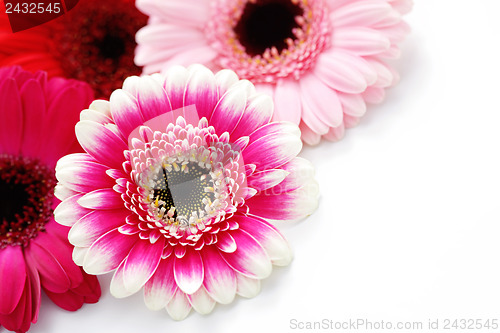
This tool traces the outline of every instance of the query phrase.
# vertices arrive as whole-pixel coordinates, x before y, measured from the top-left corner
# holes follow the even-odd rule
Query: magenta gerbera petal
[[[165,308],[172,318],[179,320],[185,318],[192,308],[203,314],[211,312],[216,303],[230,304],[237,293],[250,297],[260,288],[260,280],[270,276],[273,265],[287,265],[291,260],[291,251],[284,237],[264,218],[271,215],[274,220],[295,220],[311,214],[317,205],[317,185],[311,163],[296,156],[301,149],[300,132],[296,124],[285,122],[272,122],[273,103],[270,97],[256,93],[254,85],[246,80],[239,80],[234,72],[224,70],[215,74],[199,64],[186,68],[175,66],[162,74],[127,78],[122,89],[114,91],[108,104],[94,104],[82,112],[82,120],[75,128],[88,155],[75,154],[62,158],[57,167],[58,184],[55,195],[66,197],[56,210],[56,220],[72,227],[68,238],[75,247],[74,258],[88,273],[101,274],[115,270],[111,285],[111,293],[117,297],[126,297],[144,288],[145,305],[154,310]],[[86,116],[92,111],[108,116],[109,122]],[[93,179],[86,183],[81,182],[90,172]],[[261,216],[258,205],[266,206]],[[67,189],[77,193],[69,197]]]
[[[274,99],[276,108],[274,119],[294,122],[302,127],[302,140],[309,144],[316,144],[323,138],[333,141],[339,140],[344,134],[344,129],[355,125],[366,109],[366,103],[380,103],[384,96],[384,90],[397,82],[394,71],[388,67],[385,60],[400,57],[399,44],[409,32],[408,26],[402,19],[402,15],[410,11],[412,0],[251,0],[198,0],[170,1],[166,4],[160,0],[137,0],[137,7],[151,18],[148,25],[139,30],[136,36],[138,44],[135,60],[136,64],[143,66],[144,73],[151,73],[166,69],[176,64],[202,63],[213,69],[230,68],[242,78],[252,81],[259,92],[268,94]],[[351,96],[357,100],[356,112],[352,112],[352,101]],[[349,96],[344,100],[341,95]]]
[[[72,261],[72,248],[67,240],[69,228],[54,222],[54,209],[60,201],[54,196],[55,176],[55,167],[57,160],[66,154],[81,151],[75,137],[74,128],[78,114],[75,110],[87,107],[92,98],[92,92],[86,83],[58,78],[47,79],[47,74],[42,72],[32,74],[15,67],[0,69],[0,276],[0,325],[11,331],[25,332],[37,321],[42,289],[55,304],[66,310],[75,311],[85,303],[96,303],[100,296],[100,287],[95,276],[88,275]],[[84,185],[82,178],[71,178],[65,185],[60,186],[60,197],[78,200],[82,195],[73,190],[91,189],[97,185],[92,182]],[[60,215],[62,221],[77,219],[90,211],[74,209],[68,210],[61,206]]]

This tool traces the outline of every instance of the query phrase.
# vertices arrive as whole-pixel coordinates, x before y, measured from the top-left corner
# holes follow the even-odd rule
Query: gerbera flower
[[[33,74],[22,70],[18,67],[0,69],[0,280],[0,325],[12,331],[24,332],[37,320],[42,289],[56,305],[73,312],[86,303],[96,303],[100,296],[100,288],[96,277],[88,275],[72,262],[72,249],[67,240],[69,228],[56,224],[53,218],[53,210],[59,202],[53,194],[56,183],[54,168],[58,159],[68,153],[80,150],[74,134],[74,126],[78,117],[78,111],[92,101],[92,92],[86,83],[58,78],[47,79],[46,73],[40,72]]]
[[[366,103],[378,103],[384,98],[384,89],[396,82],[397,74],[383,60],[399,57],[398,44],[408,32],[408,25],[401,20],[401,15],[411,9],[411,0],[169,0],[137,0],[137,7],[151,17],[149,23],[136,34],[138,45],[135,63],[144,67],[145,74],[155,72],[174,64],[204,63],[213,69],[222,68],[232,69],[242,78],[252,81],[259,92],[265,92],[273,96],[275,104],[274,120],[289,120],[301,126],[303,140],[310,144],[317,144],[322,136],[328,140],[339,140],[344,134],[344,128],[355,125],[366,110]]]
[[[6,15],[0,21],[0,65],[20,65],[29,71],[44,70],[51,76],[63,76],[88,82],[94,90],[97,97],[108,98],[113,90],[119,88],[126,77],[141,73],[140,68],[134,65],[133,59],[135,46],[134,37],[137,30],[146,24],[147,18],[135,8],[134,0],[87,0],[79,2],[77,6],[66,14],[55,20],[31,29],[13,34],[10,29]]]
[[[284,237],[266,219],[284,220],[301,218],[311,213],[317,205],[317,187],[310,162],[296,156],[301,149],[300,131],[296,125],[286,122],[271,122],[273,104],[270,97],[256,93],[253,85],[247,80],[239,81],[234,71],[224,70],[214,74],[200,64],[187,68],[176,66],[164,74],[128,78],[121,89],[113,92],[109,101],[97,101],[81,113],[81,120],[76,126],[77,138],[87,153],[66,156],[57,163],[56,176],[59,183],[55,194],[63,201],[55,211],[56,222],[72,227],[68,238],[75,247],[74,260],[90,274],[103,274],[114,270],[110,292],[117,297],[126,297],[144,288],[145,302],[150,309],[166,309],[174,319],[183,319],[192,308],[201,313],[209,313],[216,303],[231,303],[236,294],[251,298],[259,291],[260,281],[271,273],[272,265],[287,265],[292,257]]]

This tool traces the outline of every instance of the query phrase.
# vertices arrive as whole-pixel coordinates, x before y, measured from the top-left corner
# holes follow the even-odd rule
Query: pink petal
[[[217,134],[221,135],[225,132],[231,134],[240,121],[246,107],[248,97],[246,85],[250,85],[251,83],[245,80],[246,81],[240,81],[233,85],[218,102],[209,120],[210,125],[214,126]]]
[[[199,251],[194,250],[190,250],[181,258],[175,257],[174,266],[174,277],[176,282],[178,286],[184,293],[188,294],[192,294],[198,290],[201,286],[203,282],[204,275],[204,271],[203,264]]]
[[[312,182],[315,182],[314,178],[315,172],[314,167],[311,162],[305,159],[300,157],[296,157],[286,164],[281,167],[284,170],[289,174],[286,177],[283,182],[279,183],[271,192],[276,194],[293,191],[298,189]]]
[[[81,308],[84,303],[84,296],[77,294],[70,290],[66,292],[62,293],[55,293],[48,290],[44,290],[48,297],[58,306],[68,311],[75,311]]]
[[[1,283],[0,294],[0,314],[8,314],[12,313],[20,301],[27,279],[26,265],[21,247],[8,246],[0,251],[0,279]]]
[[[296,190],[278,194],[267,194],[265,193],[256,195],[246,201],[251,213],[258,216],[271,219],[282,220],[293,220],[301,218],[311,214],[317,208],[318,202],[318,185],[313,179],[310,183]]]
[[[88,214],[84,216],[75,223],[69,232],[68,238],[71,244],[78,247],[89,247],[101,236],[111,230],[126,224],[126,217],[131,213],[127,210],[123,209],[117,209],[115,210],[100,210],[92,211]]]
[[[183,106],[187,106],[194,105],[198,113],[200,120],[203,116],[209,119],[217,103],[219,98],[214,74],[209,69],[199,65],[195,65],[190,67],[189,68],[189,76],[184,94],[184,102]]]
[[[314,75],[320,79],[325,84],[332,89],[343,92],[350,93],[362,93],[367,87],[368,83],[361,71],[355,66],[353,66],[353,61],[346,60],[342,52],[331,52],[329,53],[324,53],[318,57],[317,64],[314,70]],[[372,74],[371,81],[373,82],[375,78],[373,69],[371,73]],[[364,70],[369,69],[371,68],[364,62]],[[360,60],[359,62],[363,64]]]
[[[21,141],[23,134],[23,113],[21,100],[15,79],[6,79],[0,87],[0,110],[3,110],[0,113],[0,148],[2,152],[7,154],[18,155],[21,147]]]
[[[75,130],[78,140],[87,153],[88,153],[98,161],[110,167],[117,169],[121,169],[121,164],[124,162],[123,151],[128,149],[127,145],[123,139],[119,137],[116,133],[107,127],[101,124],[87,120],[83,120],[76,124]]]
[[[146,121],[150,120],[171,110],[172,110],[172,107],[165,91],[162,86],[151,77],[145,76],[140,78],[138,89],[137,101],[142,113],[142,118]]]
[[[343,106],[343,110],[345,114],[357,117],[360,117],[364,115],[366,111],[366,104],[362,96],[358,94],[349,94],[339,93],[338,95],[341,102]]]
[[[31,282],[26,279],[23,286],[23,292],[19,301],[15,309],[11,313],[7,314],[0,314],[0,322],[7,330],[19,332],[26,332],[29,328],[32,322],[36,322],[36,319],[38,311],[39,299],[35,301],[35,297],[32,298],[33,295],[31,289]],[[33,309],[36,304],[37,308]]]
[[[172,298],[177,288],[177,286],[173,277],[173,268],[174,260],[170,259],[162,259],[160,262],[153,276],[146,283],[144,289],[144,295],[146,306],[152,310],[159,310],[165,307]]]
[[[125,288],[130,292],[134,293],[144,286],[144,285],[154,274],[160,262],[161,256],[165,242],[165,238],[161,237],[156,243],[151,244],[149,240],[142,240],[137,242],[131,250],[127,258],[124,268],[123,279]]]
[[[273,115],[273,102],[270,96],[257,94],[249,97],[247,105],[236,127],[229,131],[233,139],[245,136],[270,122]]]
[[[144,123],[144,122],[137,100],[131,94],[124,90],[118,89],[113,92],[110,97],[110,109],[113,119],[123,136],[127,139],[131,132]]]
[[[301,122],[299,126],[299,127],[301,131],[301,139],[308,145],[318,145],[321,140],[321,135],[315,132],[311,129],[303,122]]]
[[[298,125],[300,121],[302,113],[300,94],[300,88],[297,82],[291,79],[284,79],[277,82],[274,96],[275,106],[273,118],[274,121],[290,121]]]
[[[388,38],[376,30],[364,27],[350,27],[343,29],[336,29],[333,33],[332,44],[339,48],[349,51],[362,56],[375,55],[385,51],[389,48],[391,44]]]
[[[120,194],[116,192],[112,189],[99,189],[88,193],[84,195],[77,201],[79,205],[85,208],[90,209],[98,209],[102,210],[111,209],[117,209],[124,208],[124,202],[122,199]]]
[[[286,178],[289,173],[287,171],[279,169],[270,169],[252,174],[247,180],[248,186],[253,188],[259,191],[263,191],[273,187],[279,184]]]
[[[43,134],[43,129],[40,125],[42,123],[46,108],[45,101],[45,97],[39,82],[33,79],[31,79],[24,84],[20,91],[20,96],[22,105],[24,112],[24,133],[29,133],[29,135],[24,135],[22,142],[22,146],[21,151],[24,156],[38,157],[39,153],[41,137]]]
[[[79,205],[77,201],[82,198],[82,194],[78,194],[73,196],[66,199],[60,203],[54,211],[55,220],[59,223],[66,226],[71,226],[83,216],[89,213],[91,211]]]
[[[27,253],[35,264],[40,275],[40,279],[42,287],[53,292],[60,293],[65,292],[71,288],[71,282],[61,265],[53,255],[35,242],[32,242]]]
[[[113,229],[105,234],[95,241],[89,249],[85,257],[83,266],[85,271],[90,274],[94,274],[94,275],[107,273],[117,268],[118,266],[128,254],[133,246],[137,241],[137,236],[130,236],[121,234],[117,229]]]
[[[238,82],[239,79],[237,75],[234,71],[227,69],[223,69],[216,73],[215,78],[219,96],[223,96],[231,86]]]
[[[299,132],[297,126],[291,123],[284,122],[280,123],[270,123],[260,128],[250,135],[250,142],[243,152],[243,157],[246,164],[252,163],[256,165],[258,170],[274,169],[289,161],[299,153],[302,147],[302,143],[299,137]]]
[[[83,277],[81,269],[75,265],[72,259],[72,246],[67,242],[66,238],[54,237],[55,233],[52,229],[59,228],[70,229],[52,222],[47,224],[47,233],[41,234],[33,241],[50,253],[59,264],[69,279],[70,281],[70,288],[75,288],[83,282]],[[66,235],[67,237],[67,230]]]
[[[242,230],[233,230],[231,233],[237,244],[238,248],[236,252],[232,253],[227,253],[221,252],[222,256],[229,266],[240,273],[250,277],[261,279],[268,277],[271,273],[272,267],[270,259],[265,251],[259,243],[248,233]]]
[[[303,111],[302,118],[305,123],[315,132],[319,134],[323,134],[327,132],[329,127],[334,127],[339,125],[342,121],[343,114],[341,105],[335,90],[321,82],[318,78],[311,74],[303,77],[300,82]],[[323,102],[328,100],[328,103]]]
[[[218,302],[222,304],[228,304],[232,302],[235,296],[237,286],[235,276],[233,269],[229,267],[216,249],[212,246],[205,246],[201,253],[205,271],[203,284],[210,296]]]
[[[377,1],[364,1],[362,2],[355,2],[342,7],[331,13],[330,18],[335,25],[336,26],[370,26],[375,24],[381,20],[390,13],[392,9],[390,5],[385,2]]]
[[[232,253],[236,251],[237,247],[237,245],[234,239],[229,233],[225,232],[223,233],[219,233],[217,236],[217,242],[215,245],[218,249],[224,252],[228,253]]]
[[[115,181],[106,174],[107,167],[97,162],[88,154],[71,154],[65,156],[59,160],[56,169],[56,177],[62,184],[72,190],[80,192],[89,192],[98,189],[114,187]]]
[[[167,79],[165,80],[164,84],[164,88],[167,94],[172,106],[172,110],[178,109],[184,106],[184,93],[189,74],[186,68],[179,66],[172,66],[164,74]]]
[[[238,222],[241,229],[252,235],[265,250],[274,265],[285,266],[291,262],[292,258],[292,253],[288,243],[278,230],[266,221],[257,217],[235,215],[232,219]]]

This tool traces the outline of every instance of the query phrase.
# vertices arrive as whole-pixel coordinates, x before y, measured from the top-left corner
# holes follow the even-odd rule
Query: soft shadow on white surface
[[[295,258],[290,267],[275,269],[271,277],[263,283],[261,294],[252,300],[240,298],[230,305],[218,305],[211,315],[203,316],[193,313],[183,322],[173,322],[164,311],[152,312],[146,309],[141,294],[125,299],[114,299],[108,291],[110,276],[102,277],[103,298],[97,305],[86,305],[77,313],[66,313],[44,298],[38,324],[32,326],[32,333],[143,332],[295,332],[290,327],[290,319],[302,321],[365,319],[376,321],[423,321],[451,318],[481,319],[496,318],[500,309],[499,231],[500,171],[500,111],[498,96],[500,71],[499,44],[495,36],[500,30],[500,3],[496,0],[469,1],[463,0],[419,1],[407,19],[414,31],[403,46],[403,57],[395,65],[401,73],[401,83],[389,91],[385,103],[371,107],[359,126],[348,131],[345,139],[337,143],[324,142],[316,147],[306,147],[302,154],[316,165],[322,198],[318,211],[302,222],[281,228],[294,249]]]

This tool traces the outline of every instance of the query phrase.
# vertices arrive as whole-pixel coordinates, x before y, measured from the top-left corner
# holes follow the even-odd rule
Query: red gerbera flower
[[[105,1],[91,0],[82,1],[71,11],[55,20],[34,28],[12,34],[6,15],[0,17],[0,66],[13,65],[20,65],[29,71],[46,70],[49,76],[62,76],[81,80],[89,83],[95,91],[97,97],[108,97],[113,90],[120,87],[126,77],[139,74],[142,70],[133,63],[135,43],[134,37],[137,30],[146,24],[147,18],[135,8],[134,0],[109,0]]]

